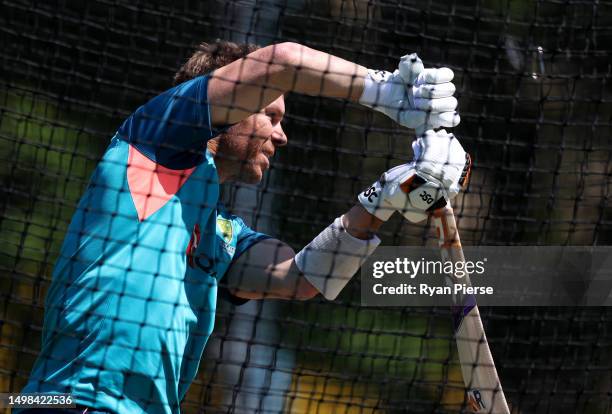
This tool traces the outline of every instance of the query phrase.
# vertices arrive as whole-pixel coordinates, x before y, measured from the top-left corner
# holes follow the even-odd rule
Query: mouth
[[[271,158],[272,158],[274,154],[272,153],[268,153],[262,152],[261,154],[264,156],[265,162],[262,168],[266,170],[269,169],[271,162]]]
[[[271,157],[272,159],[274,155],[273,151],[272,153],[266,152],[262,152],[262,153],[266,158],[270,163]]]

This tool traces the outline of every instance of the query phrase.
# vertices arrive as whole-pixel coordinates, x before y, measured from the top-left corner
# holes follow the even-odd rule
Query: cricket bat
[[[454,330],[463,379],[467,392],[467,406],[475,413],[498,413],[511,414],[505,397],[485,334],[483,325],[474,295],[457,294],[453,298],[452,310],[454,323]],[[444,207],[436,210],[432,213],[442,258],[443,261],[450,261],[454,263],[465,261],[453,210],[449,203]],[[467,274],[461,278],[451,274],[452,283],[471,285]]]

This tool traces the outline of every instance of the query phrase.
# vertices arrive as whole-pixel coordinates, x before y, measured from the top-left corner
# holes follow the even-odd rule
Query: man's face
[[[281,124],[285,111],[285,105],[283,95],[266,107],[259,113],[250,116],[227,130],[221,137],[215,159],[222,181],[236,180],[244,183],[253,184],[260,182],[263,176],[264,171],[270,167],[270,160],[274,155],[277,148],[286,145],[287,138],[282,128]]]

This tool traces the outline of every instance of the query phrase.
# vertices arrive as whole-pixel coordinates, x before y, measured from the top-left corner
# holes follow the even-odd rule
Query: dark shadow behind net
[[[295,41],[376,68],[393,70],[400,56],[416,50],[427,65],[451,67],[455,72],[462,123],[455,131],[475,160],[471,185],[454,203],[462,239],[466,245],[609,245],[612,238],[609,204],[612,100],[609,55],[611,41],[612,3],[454,2],[450,3],[313,1],[291,3],[267,1],[258,3],[261,13],[280,13],[278,29],[272,41]],[[233,2],[184,2],[170,6],[158,1],[140,5],[119,1],[42,3],[6,0],[1,6],[2,68],[0,99],[0,152],[3,195],[0,200],[0,283],[1,289],[0,392],[21,390],[40,347],[44,296],[66,227],[96,163],[117,127],[134,109],[171,85],[171,76],[197,43],[233,30],[224,13],[232,13]],[[285,367],[259,366],[286,372],[292,378],[288,387],[250,390],[225,382],[213,359],[206,359],[182,406],[186,412],[242,410],[219,396],[238,392],[278,395],[286,412],[454,412],[464,403],[463,388],[447,309],[404,308],[374,309],[360,307],[358,280],[353,281],[336,301],[283,302],[280,315],[253,314],[254,318],[276,326],[281,335],[266,338],[254,332],[246,348],[261,344],[294,354],[294,364]],[[255,214],[268,219],[280,238],[298,250],[354,203],[356,194],[388,168],[410,160],[412,133],[358,105],[289,94],[285,127],[290,143],[275,156],[273,179],[265,180],[258,194],[264,200]],[[610,411],[612,359],[609,309],[494,308],[481,310],[492,350],[508,400],[522,412],[565,412],[602,413]],[[382,228],[383,245],[420,245],[433,243],[429,225],[410,225],[395,217]],[[224,327],[235,311],[230,307],[218,316],[214,336],[221,344],[232,336]],[[232,355],[224,362],[243,368],[252,363],[243,355]],[[233,205],[235,214],[252,214]]]

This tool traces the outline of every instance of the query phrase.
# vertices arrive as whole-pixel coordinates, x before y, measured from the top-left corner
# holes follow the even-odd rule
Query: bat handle
[[[453,296],[454,305],[452,311],[454,328],[464,383],[468,391],[468,405],[475,413],[497,413],[510,414],[510,410],[505,398],[486,337],[475,298],[471,295]],[[432,212],[442,258],[456,263],[465,261],[455,217],[449,201],[445,206]],[[451,276],[453,283],[462,283],[470,286],[469,276],[465,275],[461,281]]]

